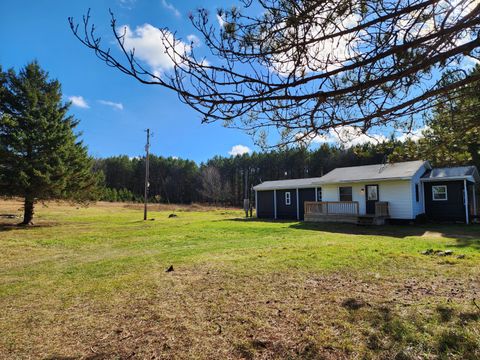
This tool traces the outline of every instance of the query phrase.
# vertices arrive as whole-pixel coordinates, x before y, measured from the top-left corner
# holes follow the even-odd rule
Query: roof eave
[[[345,180],[327,181],[319,183],[315,183],[315,185],[325,185],[333,184],[354,183],[363,183],[367,182],[384,181],[396,181],[400,180],[407,181],[412,180],[413,176],[408,176],[410,177],[402,177],[382,178],[361,179],[355,180]]]
[[[472,182],[477,182],[473,176],[471,175],[468,175],[464,176],[447,177],[431,178],[421,178],[420,181],[425,182],[429,182],[448,181],[461,181],[466,180]]]

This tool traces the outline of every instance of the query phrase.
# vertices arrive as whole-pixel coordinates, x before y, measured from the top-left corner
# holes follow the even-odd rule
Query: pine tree
[[[47,73],[34,60],[17,73],[12,69],[5,72],[0,69],[0,193],[13,196],[21,196],[24,200],[24,218],[22,224],[31,224],[34,213],[34,204],[38,201],[53,199],[66,199],[78,202],[86,202],[96,195],[97,177],[92,171],[93,161],[87,154],[87,150],[74,131],[79,122],[67,113],[70,105],[63,103],[60,83],[56,80],[50,80]]]

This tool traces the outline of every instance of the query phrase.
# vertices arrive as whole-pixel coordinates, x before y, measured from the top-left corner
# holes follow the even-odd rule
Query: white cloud
[[[176,17],[180,17],[181,15],[180,11],[176,8],[175,7],[174,5],[170,3],[165,0],[161,0],[162,6],[166,9],[172,12]]]
[[[388,138],[381,134],[364,134],[359,127],[347,125],[331,129],[326,134],[313,136],[307,136],[307,138],[300,140],[304,142],[322,144],[320,143],[342,144],[346,149],[357,145],[361,145],[369,143],[377,144],[388,140]],[[299,133],[296,138],[302,138],[303,134]]]
[[[136,2],[136,0],[118,0],[119,5],[124,8],[128,9],[132,9],[134,6]]]
[[[360,37],[361,33],[353,33],[335,37],[322,41],[316,41],[316,39],[349,29],[358,25],[362,19],[356,13],[349,13],[343,16],[339,16],[335,23],[331,23],[326,26],[323,26],[326,14],[331,14],[336,13],[335,2],[331,2],[330,8],[318,14],[318,18],[314,19],[312,23],[298,27],[286,27],[283,23],[278,26],[283,36],[294,41],[303,41],[312,42],[301,54],[298,49],[294,47],[288,51],[274,56],[272,58],[271,70],[285,76],[295,72],[302,76],[308,73],[313,72],[331,71],[343,66],[345,62],[358,54],[361,42]]]
[[[218,23],[221,29],[222,28],[223,28],[225,24],[225,21],[221,15],[217,14],[216,16]]]
[[[406,141],[407,140],[417,141],[425,136],[423,134],[431,128],[427,125],[423,127],[409,132],[400,132],[400,136],[396,136],[396,139],[402,142]]]
[[[124,108],[123,104],[121,103],[114,102],[106,100],[98,100],[99,103],[104,105],[109,106],[117,110],[123,110]]]
[[[231,156],[235,156],[242,155],[247,153],[251,153],[252,150],[248,147],[244,145],[239,145],[241,144],[233,146],[229,152],[229,153]]]
[[[201,45],[201,42],[197,35],[191,34],[187,36],[187,38],[188,42],[192,44],[193,47],[197,47]]]
[[[125,32],[124,45],[127,50],[135,50],[135,55],[137,59],[142,61],[149,65],[156,76],[160,75],[167,70],[173,69],[174,65],[171,58],[174,58],[179,64],[181,61],[171,48],[167,49],[164,43],[172,44],[174,41],[174,35],[168,31],[163,31],[149,24],[145,24],[137,27],[133,31],[128,25],[122,26],[117,30],[121,33]],[[191,50],[191,46],[181,41],[175,40],[175,51],[183,56],[187,56]]]
[[[86,101],[82,96],[71,96],[67,98],[72,104],[72,105],[77,107],[86,109],[90,108],[90,107]]]
[[[313,143],[320,144],[324,143],[335,144],[340,144],[347,148],[368,143],[377,144],[388,141],[390,138],[382,134],[368,133],[367,134],[363,133],[359,127],[348,125],[330,129],[326,134],[304,137],[303,133],[298,133],[297,136],[298,141],[308,144]],[[409,140],[417,141],[424,137],[424,133],[430,129],[428,126],[425,126],[409,132],[396,131],[394,135],[396,139],[402,142]]]

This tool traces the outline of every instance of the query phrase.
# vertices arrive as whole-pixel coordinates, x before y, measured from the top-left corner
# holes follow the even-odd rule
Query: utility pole
[[[145,171],[145,179],[144,198],[144,220],[147,220],[147,202],[148,198],[149,178],[149,157],[150,137],[150,129],[146,130],[147,135],[147,139],[145,149],[146,153],[146,157],[145,166],[146,166]]]
[[[245,176],[244,195],[244,209],[246,216],[246,218],[248,218],[248,214],[250,203],[249,205],[248,187],[248,176],[249,170],[248,168],[245,172],[244,170]]]

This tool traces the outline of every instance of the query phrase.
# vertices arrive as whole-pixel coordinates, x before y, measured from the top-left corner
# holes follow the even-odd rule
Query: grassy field
[[[480,269],[480,226],[453,225],[358,227],[351,225],[314,225],[296,222],[266,222],[242,219],[239,210],[181,208],[175,212],[179,217],[169,218],[172,208],[157,209],[149,214],[154,220],[143,222],[141,208],[133,205],[100,204],[87,208],[51,204],[47,207],[38,206],[35,228],[18,228],[10,225],[19,220],[0,220],[0,358],[95,359],[157,358],[340,359],[480,359],[480,307]],[[0,214],[19,213],[20,202],[0,201]],[[428,248],[454,251],[452,256],[421,255]],[[164,272],[172,264],[174,272]]]

